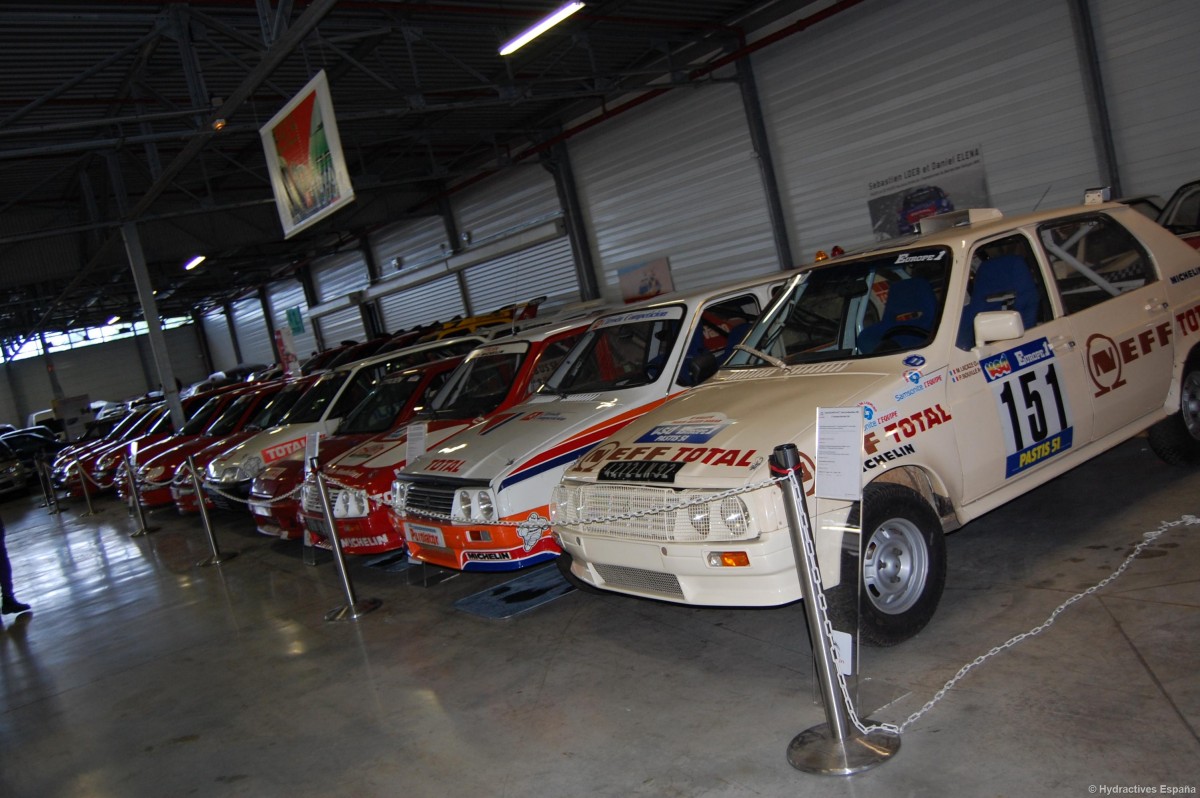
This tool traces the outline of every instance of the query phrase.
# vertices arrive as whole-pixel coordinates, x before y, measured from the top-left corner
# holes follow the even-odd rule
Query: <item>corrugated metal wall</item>
[[[1126,0],[1090,0],[1092,20],[1099,43],[1098,55],[1112,121],[1123,191],[1127,195],[1156,193],[1166,197],[1183,182],[1200,177],[1200,92],[1196,88],[1200,80],[1200,10],[1194,0],[1158,0],[1153,3],[1131,3]]]
[[[401,258],[401,271],[429,263],[444,257],[450,249],[446,236],[444,223],[439,215],[409,220],[385,227],[371,236],[372,251],[384,279],[397,273],[391,262],[396,258]]]
[[[560,213],[560,209],[553,178],[547,170],[533,162],[506,169],[501,175],[487,180],[451,198],[459,233],[468,234],[474,245],[504,234],[518,226]]]
[[[485,313],[512,304],[527,301],[539,296],[546,296],[544,307],[558,306],[581,299],[569,239],[563,237],[467,270],[464,275],[471,306],[478,313]]]
[[[401,292],[382,297],[379,301],[385,326],[392,333],[437,321],[446,321],[456,316],[466,315],[456,276],[450,275],[425,284],[408,291]]]
[[[268,365],[276,361],[273,343],[269,334],[260,298],[256,295],[232,303],[232,317],[242,357],[242,363]]]
[[[327,257],[314,262],[312,269],[313,283],[319,299],[322,303],[341,298],[352,292],[365,289],[369,284],[369,275],[361,252],[354,251]],[[345,340],[364,341],[366,334],[359,309],[354,307],[322,316],[316,319],[327,347],[336,346],[338,342]]]
[[[1081,72],[1067,1],[1019,0],[1002,4],[962,3],[957,0],[929,0],[920,3],[862,4],[754,58],[787,217],[793,225],[793,249],[799,259],[810,260],[816,249],[862,244],[873,240],[866,199],[870,180],[966,147],[981,146],[992,204],[1011,213],[1081,201],[1083,188],[1096,185],[1098,172]]]
[[[759,170],[752,151],[740,93],[736,86],[720,85],[698,90],[682,90],[655,100],[638,110],[616,118],[572,140],[571,155],[583,205],[589,217],[605,293],[617,296],[617,269],[668,256],[676,289],[692,288],[778,270]]]
[[[298,308],[304,327],[303,332],[292,334],[295,351],[301,361],[317,348],[313,323],[310,318],[302,286],[298,280],[290,279],[272,284],[269,288],[268,294],[272,312],[272,320],[277,330],[288,329],[287,311],[291,308]]]
[[[216,370],[223,370],[237,365],[238,358],[234,349],[232,335],[226,315],[222,308],[215,308],[202,316],[203,328],[213,361],[213,365]]]

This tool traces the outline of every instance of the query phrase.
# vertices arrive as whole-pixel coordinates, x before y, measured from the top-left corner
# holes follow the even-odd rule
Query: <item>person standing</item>
[[[2,518],[0,520],[0,614],[15,614],[30,610],[30,606],[19,601],[15,598],[13,585],[12,572],[5,545],[5,529]]]

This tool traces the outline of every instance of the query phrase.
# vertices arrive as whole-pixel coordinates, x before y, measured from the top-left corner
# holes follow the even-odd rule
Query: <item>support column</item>
[[[787,270],[797,266],[792,253],[789,234],[789,227],[785,219],[773,162],[755,79],[749,56],[735,60],[737,78],[754,155],[759,167],[779,270]]]
[[[540,155],[542,164],[553,176],[560,205],[563,211],[566,230],[572,249],[581,299],[586,300],[598,299],[601,295],[589,238],[586,231],[584,215],[569,157],[569,152],[565,142],[559,141]]]
[[[1110,186],[1113,198],[1122,197],[1123,193],[1111,122],[1096,42],[1095,31],[1092,23],[1088,0],[1073,0],[1070,4],[1077,49],[1083,71],[1084,84],[1089,113],[1099,161],[1098,167],[1106,185]]]

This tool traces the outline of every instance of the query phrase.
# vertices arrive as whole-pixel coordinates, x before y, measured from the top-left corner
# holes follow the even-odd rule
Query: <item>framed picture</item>
[[[326,217],[355,198],[346,167],[336,124],[327,78],[323,69],[260,130],[275,199],[285,239]]]

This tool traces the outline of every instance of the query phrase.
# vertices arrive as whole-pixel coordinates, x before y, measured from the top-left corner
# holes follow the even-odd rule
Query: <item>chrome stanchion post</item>
[[[76,472],[81,482],[81,487],[87,509],[80,517],[85,517],[97,514],[92,502],[88,485],[88,479],[78,459],[74,459],[74,464]]]
[[[130,536],[144,536],[153,531],[157,531],[158,527],[148,527],[146,523],[144,513],[141,506],[136,487],[136,476],[129,458],[127,454],[121,454],[125,466],[128,488],[130,493],[131,507],[139,527]]]
[[[49,464],[42,460],[41,466],[43,469],[48,491],[49,501],[48,514],[55,514],[63,512],[56,490],[54,486],[52,472]]]
[[[37,472],[40,486],[43,493],[44,502],[41,506],[48,508],[48,513],[53,514],[62,511],[58,506],[52,479],[46,461],[42,455],[38,454],[34,460],[34,465]]]
[[[312,465],[328,529],[334,561],[337,567],[343,586],[347,601],[346,605],[335,608],[326,613],[325,620],[330,621],[350,619],[354,620],[380,607],[382,603],[380,599],[372,598],[357,600],[346,567],[334,516],[323,474],[318,470],[314,459]]]
[[[195,492],[197,497],[200,516],[209,542],[212,554],[204,560],[197,563],[197,566],[202,567],[220,564],[237,556],[237,552],[221,553],[212,526],[208,510],[204,501],[200,479],[195,466],[193,456],[189,454],[186,459]]]
[[[827,722],[800,733],[789,744],[786,757],[792,766],[802,771],[826,775],[848,775],[866,770],[888,760],[900,747],[900,735],[881,729],[875,729],[865,734],[849,722],[846,703],[848,699],[840,689],[833,649],[827,630],[827,611],[822,604],[823,588],[817,567],[807,505],[799,472],[799,455],[794,443],[775,447],[770,459],[772,471],[777,475],[788,474],[790,478],[779,483],[783,493],[785,514],[788,522],[804,599],[803,604]]]

